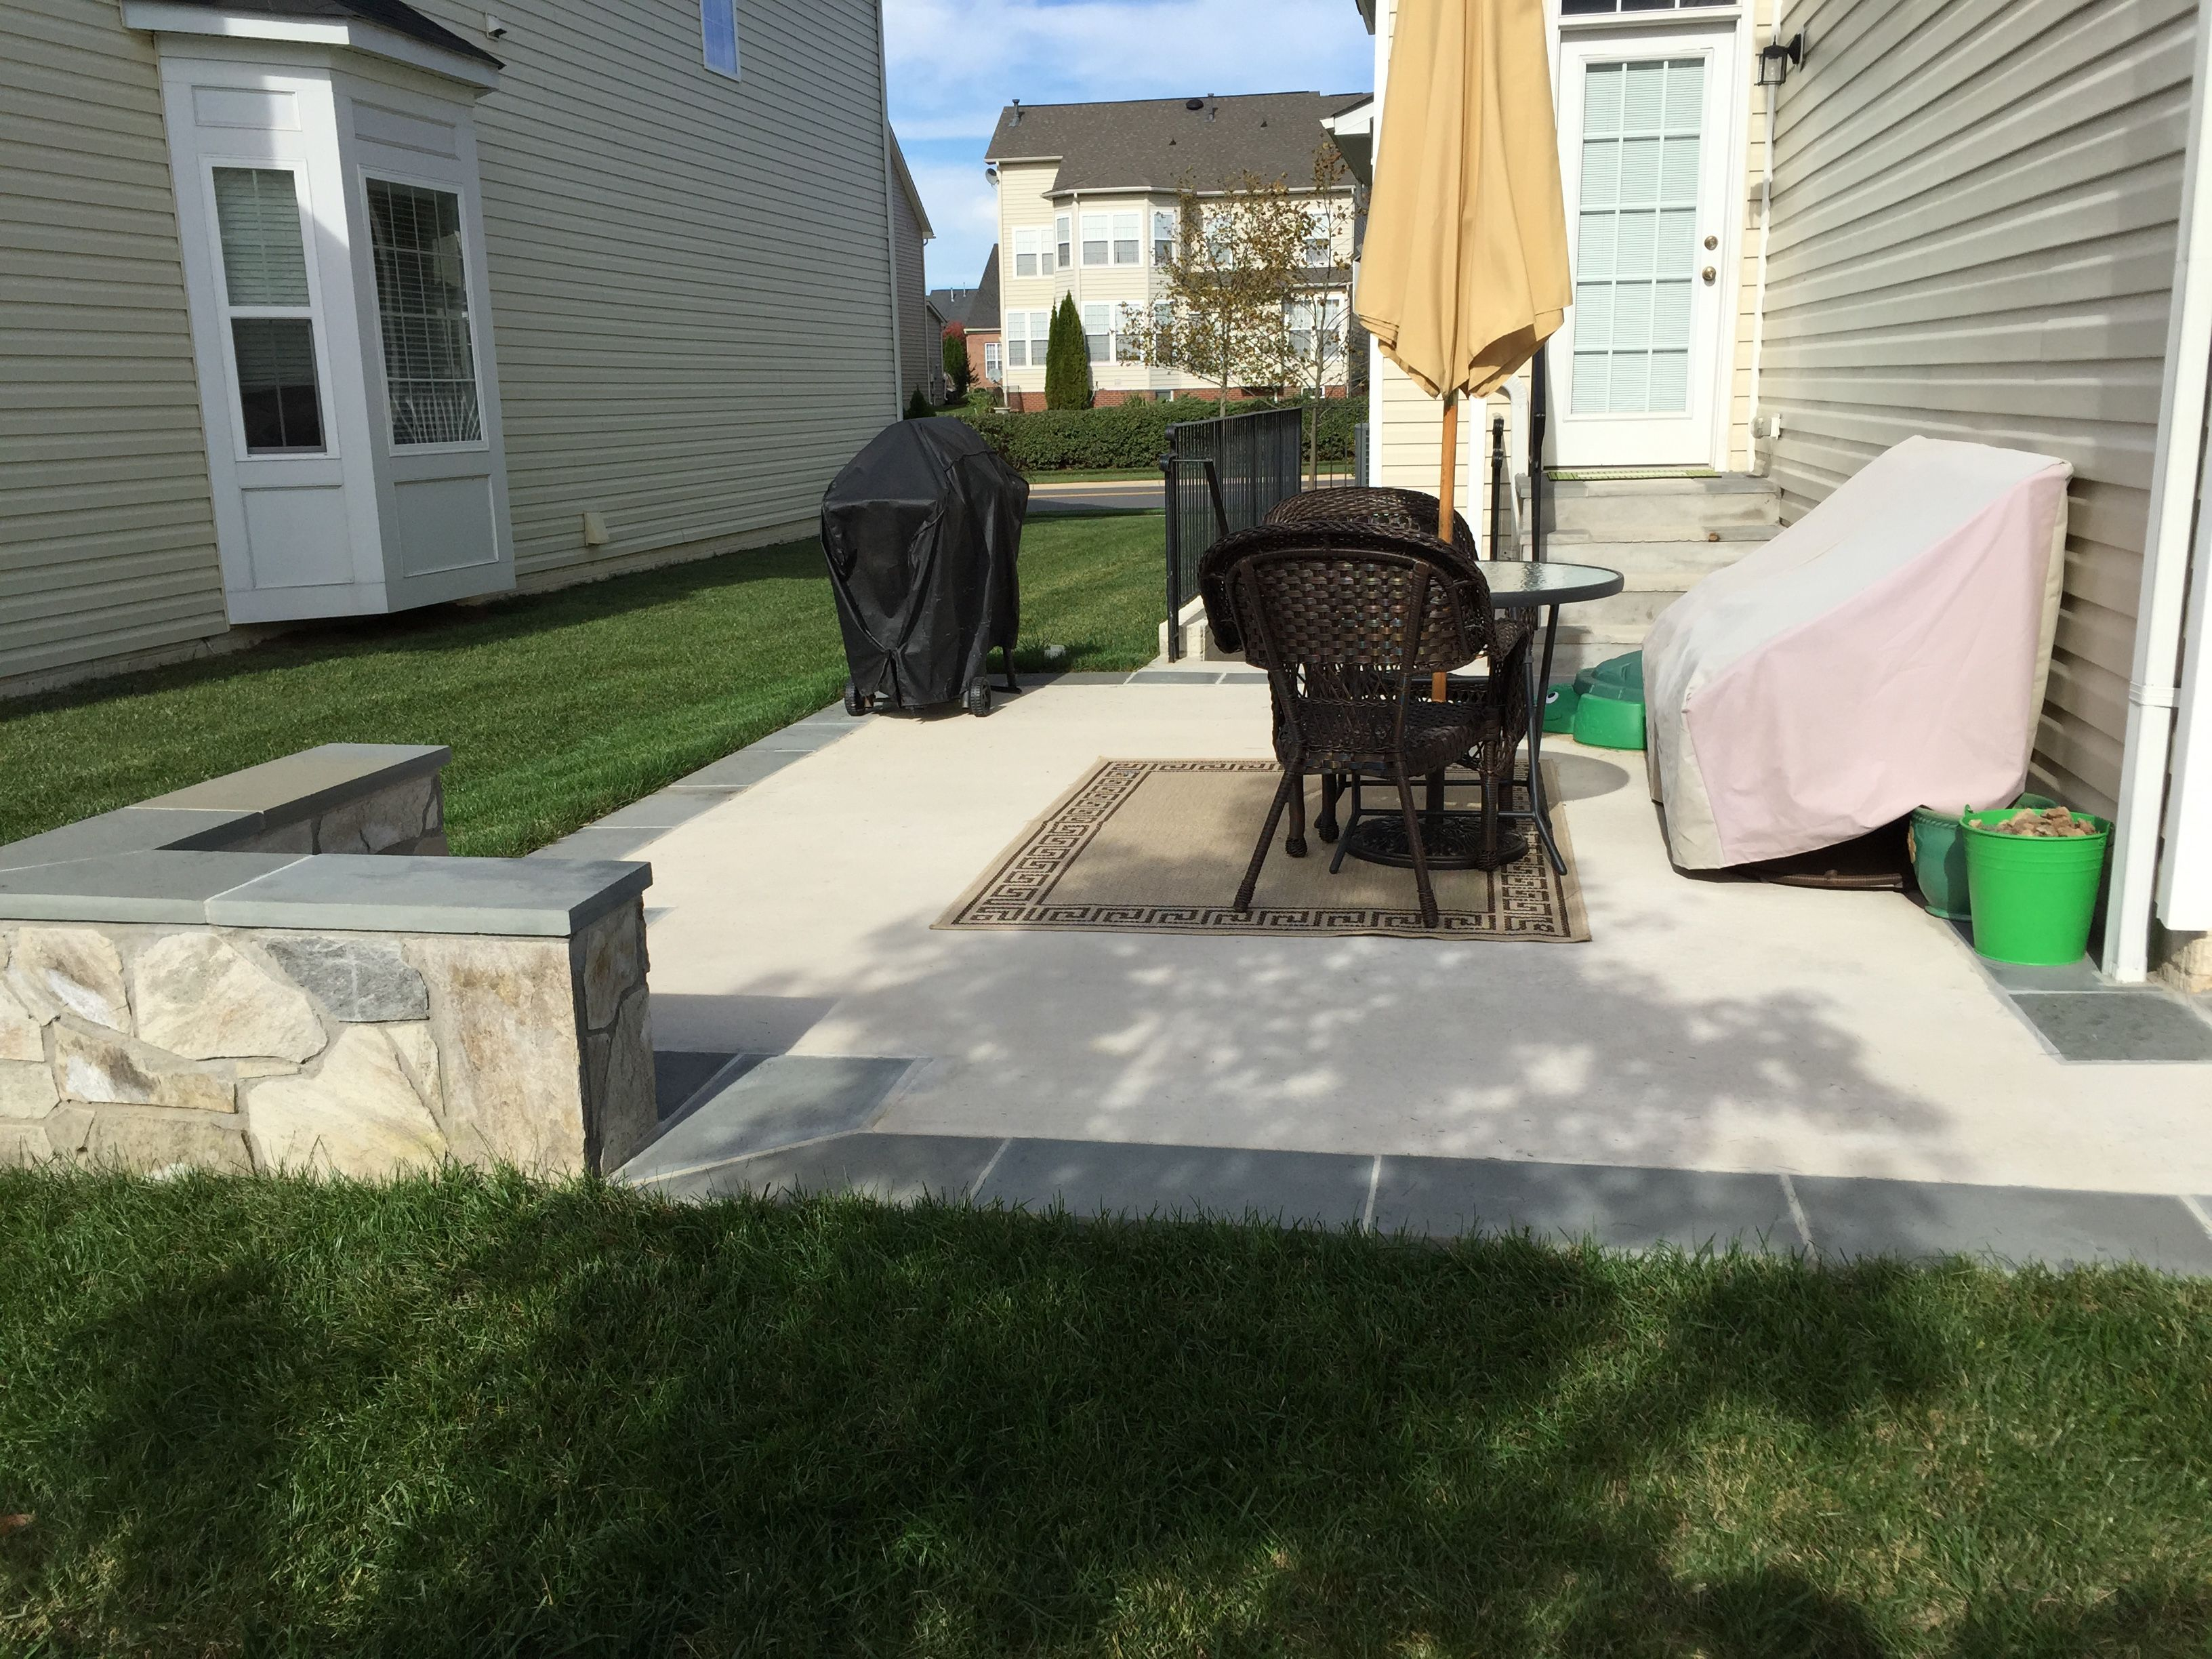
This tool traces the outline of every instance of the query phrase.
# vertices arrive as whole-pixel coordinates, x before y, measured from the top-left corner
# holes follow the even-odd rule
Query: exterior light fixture
[[[1802,65],[1806,47],[1805,38],[1802,31],[1785,42],[1771,42],[1759,52],[1757,85],[1767,88],[1778,88],[1784,84],[1790,70]]]

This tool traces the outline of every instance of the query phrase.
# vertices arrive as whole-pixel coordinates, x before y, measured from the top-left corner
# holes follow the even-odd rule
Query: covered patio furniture
[[[1478,746],[1490,717],[1486,703],[1429,701],[1426,677],[1472,659],[1486,647],[1486,594],[1480,576],[1435,543],[1367,532],[1361,540],[1341,532],[1264,526],[1227,538],[1225,583],[1250,662],[1268,671],[1273,697],[1275,753],[1284,772],[1234,907],[1249,911],[1272,838],[1286,806],[1291,819],[1285,852],[1304,856],[1304,778],[1310,774],[1372,775],[1396,790],[1425,926],[1437,927],[1438,915],[1412,787],[1413,780],[1438,772]]]
[[[2049,668],[2062,580],[2069,464],[2044,454],[1914,436],[1874,459],[1803,518],[1737,564],[1707,577],[1662,613],[1644,647],[1650,776],[1675,865],[1693,871],[1764,861],[1838,844],[1899,819],[1920,805],[1990,807],[2010,801],[2024,785]]]

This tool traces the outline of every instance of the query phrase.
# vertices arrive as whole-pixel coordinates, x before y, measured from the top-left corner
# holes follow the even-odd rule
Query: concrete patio
[[[653,1025],[668,1127],[625,1173],[673,1194],[843,1185],[1094,1210],[1224,1212],[1429,1232],[1519,1225],[1622,1244],[1725,1243],[1840,1253],[1967,1249],[2016,1260],[2136,1259],[2212,1273],[2212,1021],[2164,991],[2103,988],[2089,969],[1994,970],[1906,898],[1684,878],[1668,867],[1638,757],[1553,744],[1593,938],[1589,944],[933,931],[945,907],[1098,758],[1264,756],[1267,692],[1256,675],[1206,670],[1060,678],[1005,704],[988,720],[816,715],[537,855],[647,858]]]

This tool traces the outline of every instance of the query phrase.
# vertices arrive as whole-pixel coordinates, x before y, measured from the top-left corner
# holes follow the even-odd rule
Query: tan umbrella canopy
[[[1522,365],[1559,326],[1571,295],[1543,0],[1398,0],[1372,194],[1353,309],[1387,355],[1429,392],[1444,398],[1439,538],[1451,539],[1459,394],[1486,395]]]

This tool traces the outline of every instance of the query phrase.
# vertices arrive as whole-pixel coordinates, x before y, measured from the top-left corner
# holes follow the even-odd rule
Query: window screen
[[[1118,265],[1139,264],[1139,228],[1141,215],[1134,211],[1115,213],[1113,216],[1113,263]]]
[[[215,167],[212,171],[225,297],[229,319],[243,432],[249,454],[319,452],[325,448],[320,417],[319,378],[303,233],[295,176],[284,168]]]
[[[984,373],[986,380],[995,382],[1001,378],[1001,347],[998,342],[986,342],[983,349]]]
[[[1086,304],[1083,308],[1083,324],[1089,361],[1095,363],[1109,362],[1111,348],[1111,307],[1103,304]]]
[[[459,198],[454,193],[373,179],[368,182],[371,242],[375,270],[392,444],[397,446],[479,441],[482,429],[469,321]]]
[[[710,70],[735,78],[739,73],[738,34],[733,0],[700,0],[704,63]]]
[[[1082,262],[1086,266],[1108,264],[1110,237],[1110,215],[1082,214]]]
[[[1175,216],[1167,210],[1156,210],[1152,214],[1152,261],[1156,266],[1164,266],[1171,263],[1173,257],[1175,227]]]
[[[1039,252],[1042,232],[1037,228],[1017,228],[1014,232],[1015,273],[1018,276],[1034,276],[1039,275]]]
[[[1060,215],[1055,219],[1055,234],[1059,264],[1064,270],[1072,264],[1071,217],[1066,215]]]

